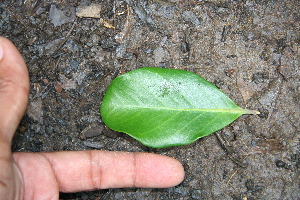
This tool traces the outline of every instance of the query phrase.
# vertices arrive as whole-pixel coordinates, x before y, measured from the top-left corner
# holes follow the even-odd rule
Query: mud
[[[92,1],[42,0],[12,1],[5,0],[0,2],[0,33],[14,42],[24,57],[28,66],[31,82],[30,100],[28,108],[14,139],[13,151],[24,151],[31,152],[97,149],[135,152],[140,151],[151,152],[171,156],[179,160],[185,166],[186,174],[185,181],[176,187],[165,189],[115,189],[69,194],[61,194],[61,199],[229,199],[300,199],[300,180],[299,176],[300,158],[300,94],[300,50],[300,3],[296,0],[272,1],[257,0],[239,1],[209,1],[145,0]],[[130,70],[148,66],[182,69],[197,73],[216,85],[241,107],[261,111],[260,115],[245,115],[218,132],[233,151],[228,153],[213,134],[201,139],[190,145],[161,149],[147,148],[125,134],[112,131],[103,126],[99,112],[101,101],[107,87],[113,78]],[[92,16],[87,16],[77,12],[91,5],[101,8]],[[238,158],[246,167],[239,166],[229,157]]]

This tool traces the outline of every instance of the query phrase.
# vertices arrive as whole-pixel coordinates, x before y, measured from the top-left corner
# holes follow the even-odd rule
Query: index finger
[[[20,168],[24,177],[25,183],[25,192],[27,187],[39,189],[39,187],[44,188],[56,182],[60,191],[67,192],[73,192],[85,190],[91,190],[111,188],[131,187],[154,188],[165,188],[174,186],[180,183],[184,177],[184,171],[180,162],[170,157],[149,153],[133,153],[121,152],[99,151],[92,150],[88,151],[75,151],[63,152],[41,153],[15,153],[14,157]],[[50,176],[53,180],[49,179]]]

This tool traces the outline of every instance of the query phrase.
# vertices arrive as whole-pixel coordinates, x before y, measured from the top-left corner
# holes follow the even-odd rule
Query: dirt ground
[[[30,103],[14,139],[13,151],[25,151],[30,152],[98,149],[135,152],[140,151],[153,152],[174,157],[182,163],[186,171],[185,181],[176,187],[165,189],[115,189],[69,194],[61,194],[61,199],[212,199],[220,200],[271,199],[300,200],[300,121],[300,0],[235,0],[231,1],[223,0],[199,1],[183,0],[73,0],[5,0],[0,2],[0,34],[12,40],[23,54],[29,69],[31,82]],[[198,140],[190,145],[160,149],[154,149],[146,147],[125,134],[109,130],[102,124],[99,107],[106,89],[114,77],[139,67],[158,67],[182,69],[197,73],[217,86],[241,107],[261,111],[260,115],[244,115],[217,133],[227,141],[222,147],[215,134]]]

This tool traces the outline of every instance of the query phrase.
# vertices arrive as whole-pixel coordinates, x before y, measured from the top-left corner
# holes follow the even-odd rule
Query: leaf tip
[[[256,115],[260,114],[260,112],[255,110],[244,109],[245,113],[243,114],[252,114]]]

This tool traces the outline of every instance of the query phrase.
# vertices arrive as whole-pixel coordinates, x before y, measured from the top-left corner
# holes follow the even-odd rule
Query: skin
[[[6,199],[51,200],[55,200],[59,198],[59,191],[66,192],[74,192],[86,190],[91,190],[111,188],[131,187],[152,188],[165,188],[174,186],[182,182],[184,175],[184,171],[182,165],[175,159],[165,156],[148,153],[134,153],[120,152],[98,151],[75,151],[40,153],[27,153],[23,152],[11,153],[11,146],[12,138],[25,111],[28,103],[29,85],[29,78],[26,65],[21,55],[13,43],[4,37],[0,37],[0,139],[0,197],[5,197]]]

